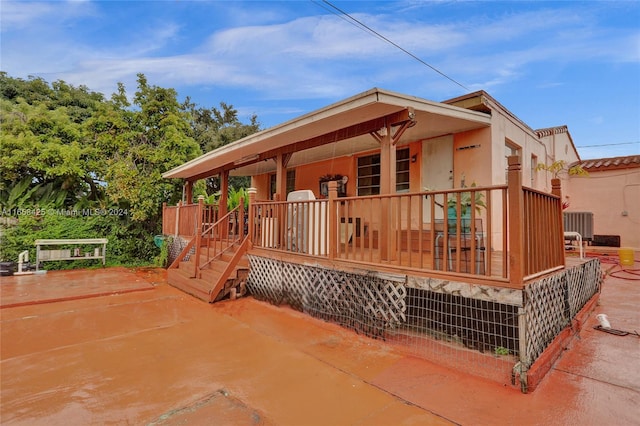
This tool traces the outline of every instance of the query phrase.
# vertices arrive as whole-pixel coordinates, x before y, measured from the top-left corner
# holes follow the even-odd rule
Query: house
[[[564,197],[568,206],[565,212],[572,213],[587,213],[592,215],[593,225],[593,245],[640,248],[640,155],[627,156],[584,160],[575,162],[589,173],[589,177],[570,177],[567,181],[567,193]]]
[[[600,285],[599,262],[564,258],[560,183],[535,171],[537,163],[579,159],[568,131],[533,130],[483,90],[440,103],[375,88],[209,152],[163,175],[185,180],[185,204],[163,207],[163,233],[174,236],[174,261],[169,270],[169,283],[212,303],[228,292],[243,291],[245,285],[255,297],[290,305],[312,315],[339,323],[369,336],[401,344],[419,354],[460,369],[462,364],[490,378],[518,377],[523,390],[534,388],[536,361],[553,340],[597,293]],[[228,213],[225,198],[215,207],[193,202],[193,185],[197,180],[220,175],[224,195],[231,175],[252,176],[248,213],[242,205]]]

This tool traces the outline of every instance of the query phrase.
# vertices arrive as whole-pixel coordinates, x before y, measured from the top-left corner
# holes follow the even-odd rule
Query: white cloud
[[[19,1],[11,1],[3,0],[0,7],[0,11],[2,22],[1,28],[2,32],[6,32],[21,29],[31,30],[35,25],[45,25],[54,26],[68,20],[94,15],[95,9],[91,3],[87,1],[67,1],[45,2]]]
[[[207,38],[193,41],[186,51],[173,52],[170,48],[176,39],[188,36],[191,29],[187,23],[157,18],[128,29],[128,34],[114,34],[113,43],[97,46],[88,38],[79,37],[67,24],[80,25],[76,18],[99,15],[100,4],[81,2],[48,3],[2,2],[3,32],[40,24],[38,33],[27,30],[11,40],[11,47],[2,46],[3,66],[12,75],[39,74],[52,80],[63,79],[73,84],[84,84],[94,90],[112,93],[119,81],[134,85],[136,73],[145,73],[154,84],[237,87],[253,91],[259,97],[284,99],[313,98],[336,98],[375,86],[390,88],[405,86],[427,88],[436,97],[460,88],[380,39],[331,14],[276,21],[278,14],[262,15],[254,19],[245,7],[237,9],[245,22],[262,22],[258,25],[247,25],[213,31]],[[590,60],[637,62],[640,57],[640,35],[619,30],[593,29],[595,17],[590,13],[575,14],[566,9],[564,13],[553,10],[530,11],[493,16],[477,15],[436,25],[418,21],[413,15],[391,14],[353,14],[356,18],[472,90],[498,88],[526,76],[533,64],[552,62],[560,64]],[[418,1],[410,7],[424,7]]]

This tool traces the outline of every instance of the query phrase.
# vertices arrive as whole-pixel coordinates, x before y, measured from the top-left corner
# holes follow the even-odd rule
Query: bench
[[[109,240],[101,237],[94,239],[41,239],[35,240],[36,252],[36,272],[38,269],[41,261],[79,260],[88,260],[101,259],[104,266],[106,262],[106,246]],[[89,245],[94,246],[92,251],[82,253],[80,247],[75,248],[49,249],[42,249],[42,247],[60,246],[71,246],[74,245],[85,246]]]

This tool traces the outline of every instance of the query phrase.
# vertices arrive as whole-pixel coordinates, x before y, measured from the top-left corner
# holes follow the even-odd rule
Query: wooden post
[[[552,194],[559,197],[558,205],[559,203],[558,211],[558,215],[556,219],[559,224],[558,228],[559,228],[557,244],[559,244],[560,251],[559,251],[561,259],[562,265],[566,265],[566,256],[564,244],[564,224],[562,206],[562,197],[561,180],[558,178],[551,178]]]
[[[255,223],[256,215],[255,208],[254,204],[256,199],[257,189],[253,187],[248,188],[249,204],[248,226],[249,244],[250,249],[254,243],[253,239],[256,237],[255,232]],[[264,230],[261,231],[264,232]]]
[[[240,242],[243,239],[244,235],[244,218],[245,214],[244,203],[244,198],[240,197],[239,201],[238,216],[239,214],[238,221],[237,219],[239,229],[235,232],[239,237]]]
[[[180,226],[179,228],[180,218],[180,212],[182,205],[182,201],[179,201],[177,204],[175,219],[175,230],[174,235],[176,238],[179,234]]]
[[[217,221],[220,218],[226,215],[227,211],[229,184],[229,171],[224,171],[219,174],[220,182],[220,194],[218,210],[218,216],[213,222]]]
[[[220,197],[218,201],[217,215],[211,218],[211,222],[215,223],[227,214],[228,210],[227,206],[228,202],[229,180],[229,171],[222,171],[219,176],[220,182]],[[229,235],[229,223],[227,220],[226,223],[222,223],[219,228],[220,238],[226,240]]]
[[[287,183],[286,178],[287,172],[286,168],[289,160],[290,159],[290,155],[279,153],[276,158],[276,193],[280,195],[280,200],[286,201],[287,197]]]
[[[194,278],[199,278],[199,265],[201,248],[202,226],[202,219],[204,207],[204,196],[198,196],[198,207],[196,221],[195,245],[194,264]]]
[[[328,252],[329,259],[335,259],[337,255],[337,251],[340,243],[340,239],[338,223],[338,181],[328,181],[328,204],[329,226],[329,254]]]
[[[508,200],[508,221],[509,263],[509,280],[512,288],[523,288],[523,283],[525,267],[524,234],[524,199],[522,187],[522,182],[521,161],[519,156],[508,156],[508,186],[507,190]]]
[[[193,203],[193,182],[191,181],[186,181],[185,184],[185,199],[184,201],[186,205],[189,205]]]
[[[396,148],[393,142],[391,132],[391,126],[387,125],[383,134],[379,135],[381,147],[380,154],[380,195],[385,196],[394,194],[396,186]],[[396,253],[396,221],[392,211],[392,203],[390,198],[386,197],[381,199],[380,253],[382,260],[391,260]]]
[[[167,203],[165,202],[163,202],[162,207],[162,233],[165,234],[165,226],[167,225],[166,221],[167,221],[166,213]]]

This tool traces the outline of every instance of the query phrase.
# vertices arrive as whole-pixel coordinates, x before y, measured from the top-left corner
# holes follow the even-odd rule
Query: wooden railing
[[[245,227],[244,200],[240,199],[239,205],[214,223],[202,223],[202,233],[196,236],[195,266],[196,274],[199,275],[201,270],[217,258],[240,242],[246,234]],[[211,214],[206,212],[206,206],[202,205],[203,219],[206,219]],[[201,261],[201,254],[204,254],[204,262]]]
[[[526,252],[524,270],[525,279],[530,276],[538,275],[564,266],[565,262],[561,199],[557,196],[527,188],[523,188],[524,208],[524,241],[523,245]]]
[[[254,202],[250,220],[253,218],[253,227],[249,231],[251,240],[255,246],[278,249],[294,253],[327,256],[329,247],[328,230],[328,200],[310,200],[308,201],[282,202],[274,201]]]
[[[510,163],[507,185],[461,188],[452,190],[360,197],[337,197],[337,190],[329,190],[329,200],[287,202],[271,201],[251,201],[249,234],[253,247],[362,264],[374,270],[380,266],[407,271],[425,271],[435,276],[456,279],[468,277],[514,288],[521,288],[526,281],[564,266],[564,257],[560,197],[523,187],[519,159],[512,157]]]
[[[329,199],[291,202],[279,201],[255,201],[255,191],[251,191],[247,231],[250,247],[353,263],[374,270],[382,266],[406,273],[417,272],[445,279],[469,278],[511,288],[522,288],[526,281],[564,266],[564,260],[561,200],[559,187],[549,194],[523,187],[519,158],[509,157],[508,185],[462,188],[452,190],[359,197],[337,197],[337,184],[329,182]],[[205,264],[196,266],[196,271],[229,247],[241,240],[245,233],[244,213],[242,209],[234,210],[218,220],[216,206],[207,206],[201,203],[194,205],[163,208],[163,229],[165,234],[194,235],[182,258],[195,245],[196,262],[200,262],[200,251],[206,250]]]
[[[187,237],[191,237],[196,235],[198,227],[197,221],[200,214],[202,223],[209,224],[216,222],[218,214],[218,204],[203,204],[201,210],[198,204],[193,204],[183,205],[181,201],[175,206],[168,206],[163,204],[162,234],[167,235],[171,235]]]
[[[244,240],[246,235],[244,200],[240,199],[239,206],[235,208],[219,219],[216,219],[218,214],[217,206],[205,204],[200,198],[198,204],[186,206],[177,205],[175,210],[163,205],[163,222],[167,218],[175,221],[171,225],[177,226],[179,230],[185,224],[183,231],[186,232],[192,229],[200,230],[200,232],[193,231],[192,235],[184,233],[180,236],[191,236],[190,240],[178,255],[169,268],[176,268],[181,261],[193,250],[194,267],[193,278],[200,278],[202,270],[210,263],[227,251]],[[186,210],[194,216],[189,220],[183,216]],[[195,223],[193,229],[190,224],[192,219]]]
[[[252,203],[252,219],[255,224],[250,231],[250,237],[255,247],[352,262],[414,270],[426,270],[506,280],[506,239],[500,235],[501,224],[506,222],[506,210],[501,207],[505,204],[506,186],[493,187],[478,187],[453,190],[379,196],[330,198],[322,200],[287,202],[261,201]],[[490,253],[503,253],[504,259],[495,260]]]

